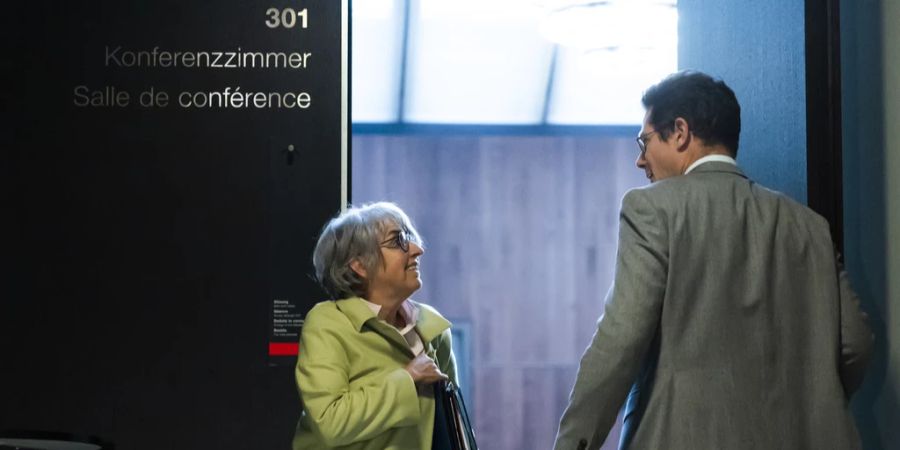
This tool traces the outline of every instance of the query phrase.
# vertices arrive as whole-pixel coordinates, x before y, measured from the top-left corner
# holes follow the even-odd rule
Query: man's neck
[[[715,155],[720,155],[734,158],[731,152],[725,147],[721,145],[716,145],[714,146],[699,146],[693,151],[689,150],[687,157],[683,163],[681,169],[681,173],[684,174],[699,160],[705,157]]]

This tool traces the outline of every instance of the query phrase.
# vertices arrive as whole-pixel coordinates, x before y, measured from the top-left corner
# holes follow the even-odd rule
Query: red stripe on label
[[[299,351],[299,343],[275,343],[269,342],[269,356],[294,356],[298,355]]]

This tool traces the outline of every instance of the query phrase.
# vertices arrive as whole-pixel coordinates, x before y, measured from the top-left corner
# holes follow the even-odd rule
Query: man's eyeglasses
[[[642,157],[646,152],[647,138],[648,138],[659,131],[655,130],[639,135],[636,140]]]
[[[405,253],[409,251],[409,246],[411,238],[410,234],[405,230],[398,230],[395,234],[380,244],[382,247],[391,248],[399,248]]]

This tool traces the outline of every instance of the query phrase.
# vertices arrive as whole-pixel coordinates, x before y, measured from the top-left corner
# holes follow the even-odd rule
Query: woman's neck
[[[371,295],[366,299],[370,302],[381,306],[377,317],[397,327],[401,327],[406,325],[403,315],[399,313],[405,299],[399,299],[401,300],[385,298],[375,295]]]

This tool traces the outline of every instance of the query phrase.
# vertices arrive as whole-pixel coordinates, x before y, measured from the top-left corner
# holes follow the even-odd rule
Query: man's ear
[[[365,280],[367,272],[365,266],[358,258],[354,258],[349,264],[351,269],[359,276]]]
[[[692,138],[692,136],[689,123],[682,117],[677,117],[674,122],[673,126],[675,142],[679,151],[683,151],[686,150]]]

